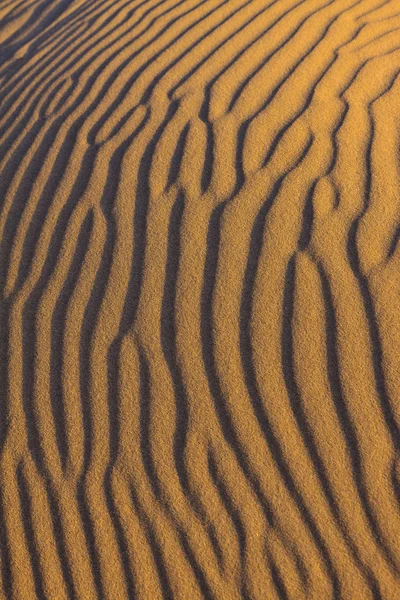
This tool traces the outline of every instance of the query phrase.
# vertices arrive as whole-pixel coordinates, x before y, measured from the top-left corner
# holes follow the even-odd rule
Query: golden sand
[[[10,600],[397,600],[400,590],[400,0],[0,0],[0,328],[0,599]]]

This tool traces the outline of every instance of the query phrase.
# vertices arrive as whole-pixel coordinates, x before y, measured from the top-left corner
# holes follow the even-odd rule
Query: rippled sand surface
[[[0,0],[0,599],[10,600],[397,600],[400,590],[400,1],[390,0]]]

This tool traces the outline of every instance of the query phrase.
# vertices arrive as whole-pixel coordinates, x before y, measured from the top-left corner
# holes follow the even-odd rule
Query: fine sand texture
[[[400,0],[0,0],[0,600],[400,600]]]

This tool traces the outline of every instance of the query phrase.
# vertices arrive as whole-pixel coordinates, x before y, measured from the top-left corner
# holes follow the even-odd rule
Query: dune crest
[[[400,178],[398,159],[400,99],[400,9],[398,0],[4,0],[0,8],[0,328],[0,598],[16,600],[226,600],[391,600],[400,597]]]

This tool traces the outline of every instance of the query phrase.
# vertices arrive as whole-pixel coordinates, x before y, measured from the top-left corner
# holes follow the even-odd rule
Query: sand
[[[0,9],[0,599],[11,600],[395,600],[400,597],[400,0],[1,0]]]

